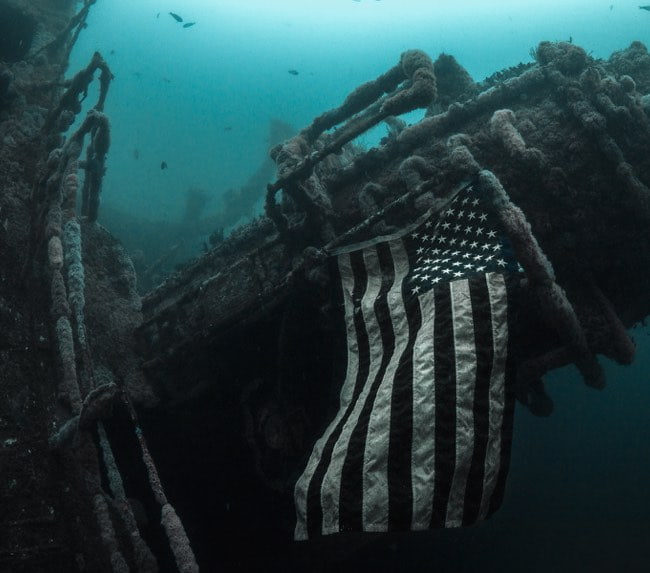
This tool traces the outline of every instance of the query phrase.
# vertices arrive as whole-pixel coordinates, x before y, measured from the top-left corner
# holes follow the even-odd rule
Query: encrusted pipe
[[[529,288],[536,297],[543,312],[545,321],[551,325],[571,351],[574,361],[588,385],[597,388],[603,388],[605,383],[603,371],[594,354],[589,348],[585,333],[571,304],[564,291],[555,281],[555,276],[552,266],[534,236],[523,212],[510,201],[508,195],[495,175],[486,169],[479,173],[480,184],[489,191],[493,198],[493,203],[497,209],[499,218],[511,241],[518,260],[524,270],[529,281]]]

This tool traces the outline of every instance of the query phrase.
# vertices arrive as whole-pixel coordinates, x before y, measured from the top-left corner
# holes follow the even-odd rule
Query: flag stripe
[[[399,367],[407,351],[409,339],[405,336],[396,337],[395,333],[408,332],[409,328],[402,292],[402,284],[409,270],[408,258],[402,241],[393,241],[387,244],[390,249],[388,253],[394,264],[394,279],[390,289],[386,294],[386,305],[390,315],[390,328],[385,331],[386,338],[390,338],[392,353],[383,373],[374,403],[372,407],[368,429],[363,471],[364,481],[364,528],[368,531],[386,531],[389,527],[390,501],[390,489],[394,491],[404,485],[399,478],[400,465],[393,463],[393,470],[398,472],[397,479],[389,481],[389,459],[395,463],[400,457],[391,457],[391,442],[395,453],[395,440],[403,447],[403,439],[411,439],[407,414],[402,411],[402,417],[396,425],[385,420],[393,420],[396,410],[403,410],[403,400],[393,401],[394,395],[401,397],[405,392],[410,396],[410,377],[397,376],[400,372]],[[410,397],[405,403],[410,405]]]
[[[368,360],[361,363],[358,357],[369,354],[368,339],[362,316],[354,302],[361,301],[368,287],[368,279],[361,251],[338,256],[337,261],[341,283],[346,325],[348,350],[347,355],[347,371],[341,394],[341,402],[339,412],[322,437],[317,441],[305,471],[296,483],[295,496],[298,515],[295,533],[295,539],[304,539],[318,535],[338,531],[338,506],[331,509],[337,513],[328,520],[330,529],[325,529],[321,495],[324,477],[332,458],[334,447],[341,434],[344,425],[350,417],[353,407],[362,391],[367,376]],[[305,500],[303,492],[308,492]],[[336,521],[335,527],[331,524]]]
[[[502,433],[504,429],[504,414],[506,414],[505,383],[507,352],[506,340],[508,335],[506,285],[503,275],[491,273],[486,276],[492,319],[492,336],[494,352],[494,358],[489,391],[489,437],[488,437],[482,499],[478,518],[484,519],[492,512],[491,505],[503,461],[502,454],[506,451],[502,446]]]
[[[485,472],[486,455],[489,427],[489,384],[492,371],[492,364],[494,356],[491,309],[486,279],[482,278],[471,291],[475,333],[477,343],[476,347],[477,357],[476,382],[474,393],[473,420],[475,431],[474,439],[473,456],[469,470],[465,501],[463,525],[468,525],[477,522],[483,491],[483,480]]]
[[[498,347],[495,343],[495,367],[499,369],[498,380],[499,391],[503,401],[503,407],[501,412],[495,412],[494,418],[490,418],[490,430],[498,434],[499,448],[498,474],[485,516],[489,516],[500,507],[505,491],[506,480],[509,468],[514,416],[515,393],[513,385],[506,382],[513,377],[513,368],[512,359],[507,353],[507,344],[509,325],[506,296],[508,290],[507,281],[512,283],[518,280],[514,277],[507,278],[502,275],[488,276],[488,285],[493,312],[499,319],[493,335],[499,342]],[[486,475],[488,466],[492,460],[486,459]],[[482,513],[478,518],[484,518]],[[490,393],[492,401],[492,389]],[[497,416],[501,416],[500,422]],[[501,427],[499,432],[499,422]]]
[[[341,500],[341,484],[346,453],[348,449],[352,431],[358,424],[358,419],[369,389],[367,383],[369,377],[374,376],[381,359],[382,349],[374,315],[373,306],[382,285],[382,281],[375,248],[370,248],[358,253],[351,253],[353,275],[347,279],[352,283],[347,287],[358,290],[354,283],[359,275],[367,277],[362,296],[354,297],[352,316],[355,326],[354,330],[359,343],[357,380],[355,400],[348,405],[348,413],[342,422],[341,429],[333,446],[331,462],[320,484],[322,506],[329,509],[327,519],[322,522],[322,532],[329,533],[343,530],[341,519],[341,505],[351,497],[354,504],[354,496],[361,500],[361,480],[347,482],[343,493],[348,492],[348,498]]]
[[[455,369],[456,376],[454,385],[456,394],[455,402],[456,408],[455,464],[448,501],[447,514],[445,527],[457,527],[462,524],[467,477],[474,449],[474,425],[473,414],[474,390],[476,379],[476,353],[474,335],[474,325],[469,280],[460,280],[450,283],[449,287],[451,292]]]
[[[433,505],[435,465],[435,443],[434,436],[436,399],[434,370],[435,362],[433,347],[435,314],[434,291],[430,291],[417,298],[421,325],[417,335],[413,351],[413,435],[411,463],[413,508],[411,529],[416,530],[426,529],[430,527]]]
[[[349,405],[349,412],[342,421],[340,433],[334,443],[330,462],[320,484],[321,497],[320,501],[322,506],[328,509],[322,524],[323,534],[344,531],[346,527],[361,528],[360,505],[362,497],[362,482],[359,473],[344,476],[347,457],[351,452],[351,462],[356,458],[362,459],[362,452],[351,450],[351,442],[353,433],[358,426],[361,414],[371,388],[367,381],[375,378],[383,358],[383,350],[380,331],[375,315],[375,303],[385,280],[381,275],[377,251],[373,246],[360,252],[360,257],[354,256],[353,272],[367,275],[366,287],[362,297],[355,299],[353,313],[356,335],[359,340],[359,368],[357,374],[359,392],[354,402]],[[357,509],[356,516],[350,516],[351,507]],[[342,492],[341,485],[342,480],[346,485]],[[361,343],[362,336],[366,341]]]
[[[409,445],[413,443],[414,423],[414,348],[421,325],[420,307],[416,298],[409,298],[404,306],[408,323],[408,332],[407,343],[400,359],[396,375],[399,385],[395,385],[392,399],[393,407],[390,419],[391,432],[390,436],[388,469],[389,489],[388,495],[389,507],[389,530],[409,530],[413,519],[412,451]]]
[[[434,490],[431,527],[436,528],[445,527],[446,511],[456,458],[455,429],[456,424],[455,397],[455,365],[453,351],[453,332],[451,295],[448,285],[434,290],[434,300],[436,311],[434,326],[434,352],[436,359],[434,372],[436,401],[434,437],[436,446],[434,473]]]
[[[394,351],[395,339],[389,308],[387,295],[394,284],[395,274],[389,248],[386,243],[380,243],[376,248],[368,248],[366,262],[368,274],[377,273],[382,277],[382,282],[372,307],[374,312],[369,312],[366,318],[366,327],[371,335],[371,345],[380,346],[382,353],[370,358],[371,363],[380,365],[368,380],[369,391],[366,395],[356,424],[351,433],[340,478],[347,486],[341,492],[340,529],[344,531],[355,530],[373,531],[385,529],[382,509],[373,501],[378,498],[386,480],[386,474],[382,464],[380,442],[375,434],[369,431],[376,401],[380,410],[383,400],[380,390],[385,374]]]
[[[390,504],[385,502],[389,499],[388,466],[391,439],[400,439],[399,431],[405,423],[405,418],[396,426],[385,422],[391,419],[394,411],[393,396],[394,391],[400,392],[404,386],[410,386],[410,377],[406,379],[397,377],[398,367],[407,348],[408,338],[404,336],[395,337],[395,333],[408,332],[408,326],[402,293],[402,283],[409,270],[407,254],[401,241],[394,241],[386,244],[388,248],[387,252],[380,251],[380,258],[386,265],[392,260],[393,279],[389,289],[381,293],[381,305],[389,313],[385,320],[381,320],[385,327],[382,331],[382,338],[388,351],[384,355],[385,369],[379,371],[375,383],[377,390],[373,403],[369,405],[369,419],[365,444],[363,471],[363,526],[365,531],[384,531],[388,529],[389,511]],[[410,440],[410,432],[406,439]],[[377,317],[381,316],[378,310]]]

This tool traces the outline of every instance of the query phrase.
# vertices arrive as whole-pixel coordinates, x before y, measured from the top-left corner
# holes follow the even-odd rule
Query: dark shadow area
[[[0,61],[9,62],[14,62],[24,59],[30,48],[36,31],[37,24],[33,17],[23,13],[18,9],[5,2],[0,1]]]
[[[209,353],[196,349],[168,369],[178,371],[177,386],[163,389],[165,407],[141,411],[141,422],[168,496],[183,521],[202,571],[313,571],[305,562],[304,547],[292,542],[294,522],[293,488],[306,446],[323,428],[334,407],[336,398],[330,383],[333,367],[332,342],[322,336],[313,336],[318,319],[298,297],[289,307],[279,310],[277,315],[258,323],[254,331],[232,333]]]

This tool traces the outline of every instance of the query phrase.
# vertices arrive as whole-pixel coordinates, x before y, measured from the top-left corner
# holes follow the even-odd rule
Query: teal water
[[[267,156],[269,123],[276,117],[300,129],[319,114],[340,104],[351,89],[391,68],[405,49],[420,48],[434,58],[441,52],[452,53],[477,81],[503,68],[531,60],[530,50],[543,40],[571,40],[599,58],[639,40],[650,45],[650,12],[642,11],[634,1],[565,0],[492,2],[479,0],[307,0],[303,1],[259,0],[98,0],[72,57],[69,75],[86,65],[95,49],[103,53],[115,76],[105,109],[112,122],[112,141],[102,199],[103,205],[155,220],[178,220],[182,215],[188,187],[199,186],[213,197],[206,210],[218,208],[218,199],[227,189],[242,185]],[[348,558],[350,563],[385,571],[514,572],[650,572],[650,337],[642,327],[633,333],[638,345],[637,360],[628,368],[606,363],[608,387],[600,392],[584,387],[575,371],[566,369],[547,376],[547,388],[555,402],[555,413],[548,419],[534,418],[520,407],[517,412],[511,470],[503,508],[487,523],[469,530],[409,535],[390,546],[373,545]],[[171,10],[196,25],[185,28],[168,14]]]
[[[199,186],[216,198],[230,187],[239,187],[267,156],[269,121],[276,117],[300,129],[321,113],[340,104],[351,90],[395,65],[404,49],[422,49],[435,59],[442,51],[453,55],[477,81],[505,67],[531,61],[530,50],[543,40],[572,40],[597,56],[605,57],[637,40],[650,41],[650,13],[638,10],[638,1],[592,0],[545,0],[492,2],[484,0],[251,0],[99,0],[91,11],[88,29],[81,35],[71,61],[70,74],[85,66],[96,49],[104,55],[114,74],[106,109],[112,121],[113,138],[102,203],[163,219],[177,219],[187,187]],[[168,14],[171,10],[195,25],[185,29]],[[160,170],[162,160],[168,164],[168,170]]]

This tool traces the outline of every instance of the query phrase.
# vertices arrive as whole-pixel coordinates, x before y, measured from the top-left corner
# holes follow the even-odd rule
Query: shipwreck
[[[133,263],[118,240],[101,225],[100,191],[110,140],[110,120],[102,111],[111,83],[110,64],[99,53],[69,81],[63,80],[70,52],[94,2],[0,1],[0,447],[2,517],[0,541],[0,570],[15,571],[211,571],[247,566],[251,571],[268,559],[287,560],[295,523],[294,489],[315,443],[336,415],[346,369],[345,328],[334,319],[338,285],[328,270],[333,254],[398,236],[427,212],[433,225],[442,224],[456,197],[470,185],[481,188],[516,260],[517,303],[510,316],[508,405],[514,398],[537,415],[549,415],[554,407],[542,381],[546,372],[574,363],[589,387],[602,388],[606,382],[597,355],[628,365],[636,348],[627,331],[650,314],[650,160],[650,54],[639,41],[601,61],[573,43],[540,43],[534,60],[476,83],[450,54],[433,59],[419,50],[406,51],[389,71],[355,89],[343,102],[270,151],[278,172],[266,189],[265,213],[241,226],[141,296]],[[386,136],[371,150],[356,146],[355,138],[381,123],[387,126]],[[82,118],[82,103],[92,82],[99,82],[98,99]],[[423,119],[409,126],[399,116],[421,108]],[[391,514],[377,531],[394,531],[402,523]],[[506,480],[508,439],[502,443],[501,481]],[[241,552],[243,542],[265,548],[260,554]],[[331,526],[325,533],[348,530],[342,520]]]

